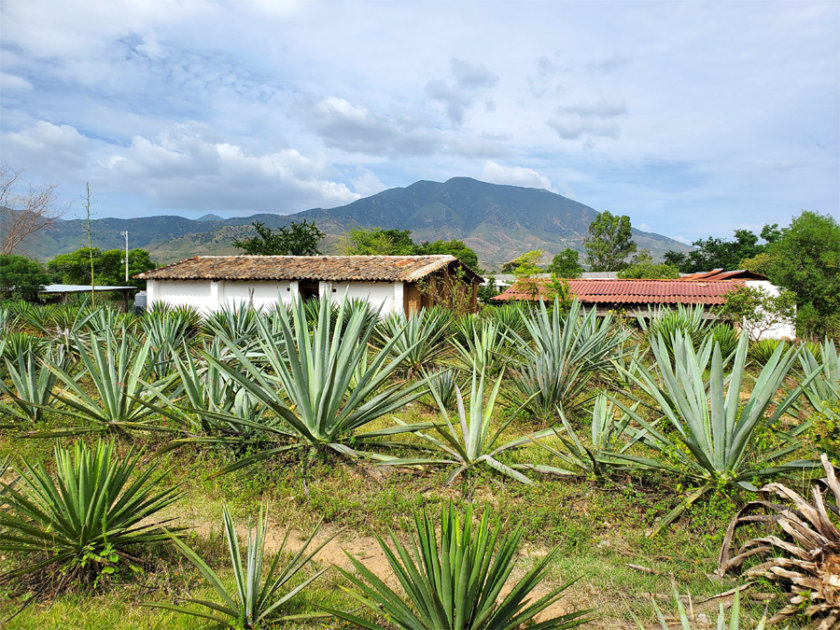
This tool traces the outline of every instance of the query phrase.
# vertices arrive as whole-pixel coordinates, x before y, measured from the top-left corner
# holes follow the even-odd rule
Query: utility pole
[[[126,229],[126,231],[121,231],[119,234],[125,238],[125,283],[128,284],[129,278],[129,246],[128,241],[129,233]]]

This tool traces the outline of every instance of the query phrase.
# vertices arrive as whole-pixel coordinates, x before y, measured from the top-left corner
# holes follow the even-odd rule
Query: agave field
[[[748,340],[727,324],[710,321],[697,309],[660,310],[639,321],[616,314],[601,317],[577,304],[487,307],[479,315],[459,316],[438,308],[381,318],[363,302],[307,302],[268,310],[226,308],[205,319],[189,308],[157,308],[136,316],[105,307],[0,304],[0,626],[11,628],[309,628],[436,629],[666,628],[833,627],[840,622],[840,544],[835,467],[840,453],[840,357],[833,339],[820,344]]]

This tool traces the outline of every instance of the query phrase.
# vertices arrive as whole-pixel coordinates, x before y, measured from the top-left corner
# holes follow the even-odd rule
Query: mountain
[[[148,249],[155,260],[165,263],[200,254],[232,254],[238,251],[231,245],[232,240],[251,234],[251,222],[260,221],[273,228],[295,221],[312,220],[327,234],[323,248],[326,253],[338,253],[343,233],[354,227],[411,230],[413,239],[418,242],[442,239],[460,239],[477,252],[482,265],[492,269],[526,251],[544,248],[548,259],[568,246],[581,251],[589,225],[598,213],[595,209],[547,190],[485,183],[470,178],[456,177],[445,182],[419,181],[405,188],[393,188],[344,206],[328,209],[312,209],[290,215],[263,214],[227,219],[206,215],[197,220],[171,216],[146,217],[138,219],[99,219],[91,221],[95,247],[120,248],[124,242],[119,231],[129,230],[130,246]],[[41,259],[84,246],[86,239],[83,220],[60,221],[53,224],[28,245],[29,252]],[[648,249],[659,259],[667,250],[688,251],[688,247],[668,237],[633,229],[633,238],[640,248]]]

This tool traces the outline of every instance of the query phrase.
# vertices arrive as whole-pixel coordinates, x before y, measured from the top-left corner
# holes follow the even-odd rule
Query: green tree
[[[521,289],[536,298],[540,293],[540,282],[536,277],[543,270],[536,264],[545,254],[544,250],[539,249],[524,253],[512,261],[514,264],[513,273],[517,279],[517,283]]]
[[[461,262],[475,271],[479,272],[478,257],[475,251],[465,245],[463,241],[457,240],[438,240],[433,242],[425,242],[415,247],[415,253],[422,255],[446,254],[454,256]]]
[[[728,320],[735,326],[742,326],[754,341],[760,339],[763,333],[776,326],[793,320],[795,313],[795,295],[789,291],[783,291],[778,295],[773,295],[757,287],[742,286],[727,294],[725,303],[714,310],[718,315]]]
[[[820,337],[827,334],[834,336],[840,335],[840,224],[830,216],[804,210],[779,237],[766,248],[772,259],[768,266],[768,276],[773,283],[794,292],[799,310],[798,323],[800,327],[800,334]]]
[[[63,283],[88,285],[91,281],[90,270],[91,258],[93,262],[95,285],[125,286],[125,273],[124,250],[116,249],[102,251],[98,248],[83,247],[73,252],[58,255],[47,263],[47,267],[54,279]],[[134,249],[129,251],[129,285],[144,287],[145,281],[133,279],[134,275],[156,268],[157,264],[151,260],[149,252],[143,249]]]
[[[583,270],[579,262],[579,252],[570,248],[566,248],[561,252],[553,257],[551,264],[547,267],[547,271],[553,273],[562,278],[579,278]]]
[[[636,251],[636,245],[632,240],[630,218],[626,215],[612,215],[608,210],[598,214],[596,218],[589,226],[589,234],[585,240],[584,245],[587,254],[586,261],[592,271],[612,271],[621,269],[626,266],[625,258]]]
[[[779,229],[777,224],[763,226],[760,236],[749,230],[745,229],[734,230],[734,240],[727,240],[711,236],[706,239],[699,239],[693,242],[695,249],[687,253],[682,253],[671,250],[665,253],[664,258],[666,263],[678,267],[681,272],[690,273],[715,269],[734,270],[743,268],[742,261],[762,254],[770,244],[780,239],[784,231]],[[760,238],[765,243],[760,243]]]
[[[249,255],[280,255],[311,256],[320,254],[319,244],[325,235],[314,222],[303,221],[299,222],[291,221],[288,225],[272,230],[259,221],[251,223],[257,234],[253,237],[234,241],[233,245]]]
[[[37,292],[50,280],[49,276],[39,262],[20,255],[8,254],[1,254],[0,259],[0,299],[21,299],[32,300],[37,296]]]
[[[370,229],[354,228],[347,234],[343,248],[346,255],[412,255],[416,253],[416,245],[411,239],[411,230],[397,230],[393,229],[385,230],[379,227]]]
[[[624,279],[630,279],[634,278],[643,279],[674,279],[679,277],[679,269],[675,266],[665,263],[659,264],[655,263],[649,251],[644,249],[632,258],[628,267],[618,272],[618,277]]]

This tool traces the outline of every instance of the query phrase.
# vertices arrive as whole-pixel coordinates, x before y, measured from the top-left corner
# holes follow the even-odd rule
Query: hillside
[[[354,227],[411,230],[414,240],[461,239],[478,253],[482,266],[492,269],[526,251],[541,248],[551,256],[567,247],[581,250],[588,226],[598,213],[595,209],[547,190],[491,184],[460,177],[443,182],[420,181],[404,188],[393,188],[344,206],[328,209],[312,209],[290,215],[263,214],[227,219],[206,215],[196,220],[173,216],[146,217],[135,219],[99,219],[92,222],[94,245],[103,248],[122,247],[120,231],[129,230],[131,246],[148,249],[159,262],[166,263],[194,255],[236,253],[231,241],[249,233],[251,221],[261,221],[272,228],[302,219],[313,221],[328,235],[323,246],[327,253],[338,252],[342,235]],[[31,254],[43,259],[83,246],[87,242],[82,220],[60,220],[26,247]],[[665,236],[634,230],[634,239],[640,248],[648,248],[657,259],[670,249],[685,251],[687,246]]]

